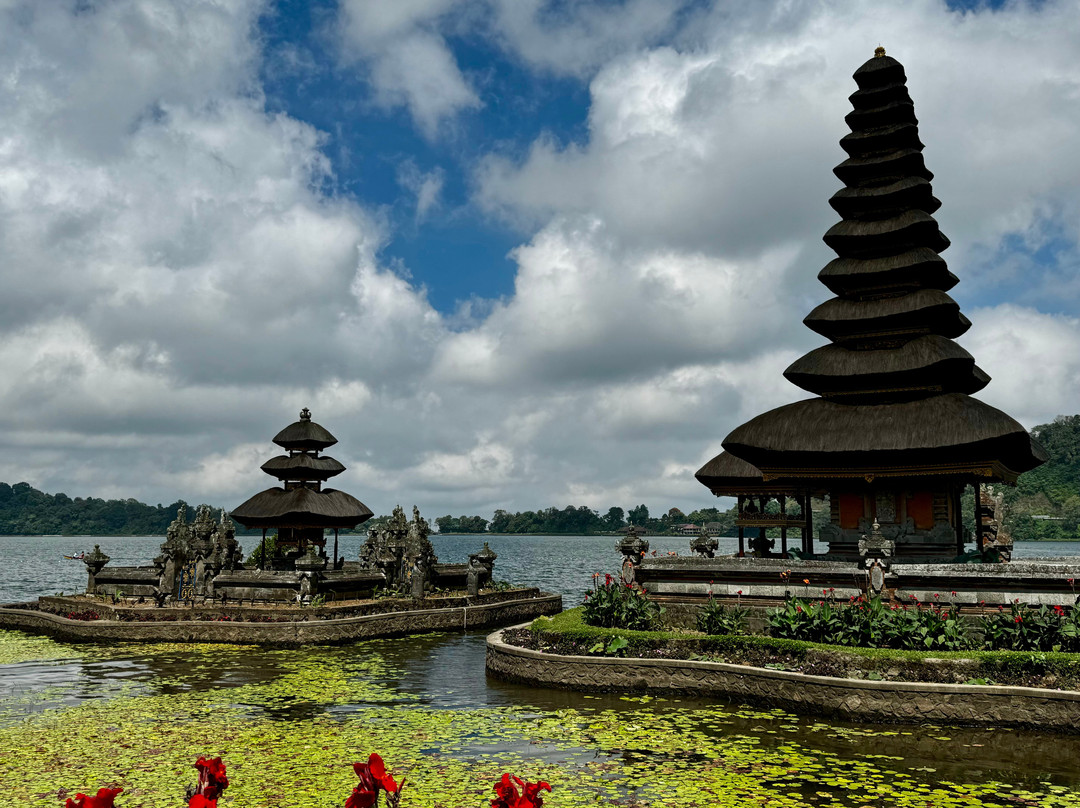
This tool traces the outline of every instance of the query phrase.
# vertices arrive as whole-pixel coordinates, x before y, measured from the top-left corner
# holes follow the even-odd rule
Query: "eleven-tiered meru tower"
[[[829,202],[842,218],[823,238],[839,256],[820,271],[818,279],[836,295],[813,310],[803,322],[831,342],[798,359],[785,372],[786,379],[817,396],[764,413],[731,432],[722,444],[726,451],[705,465],[695,476],[718,495],[737,495],[757,515],[768,498],[830,495],[831,519],[819,532],[834,557],[855,555],[858,540],[877,520],[885,537],[896,541],[898,557],[950,558],[963,549],[960,495],[966,484],[999,481],[1014,483],[1019,474],[1041,464],[1047,456],[1016,420],[972,397],[990,381],[968,352],[953,341],[971,326],[947,291],[958,282],[939,254],[950,245],[932,215],[941,204],[933,195],[903,66],[881,50],[853,74],[859,89],[849,98],[854,108],[845,119],[852,131],[839,142],[849,157],[833,170],[845,186]]]

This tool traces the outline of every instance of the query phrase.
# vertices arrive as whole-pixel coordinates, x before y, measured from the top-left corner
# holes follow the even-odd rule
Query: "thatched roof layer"
[[[819,272],[818,279],[833,292],[841,297],[856,298],[864,296],[877,296],[890,292],[908,292],[923,288],[933,288],[947,291],[958,283],[956,276],[948,270],[947,263],[934,251],[926,246],[875,259],[841,258],[834,259]]]
[[[984,388],[990,379],[975,363],[973,357],[955,342],[939,335],[927,335],[910,341],[895,349],[865,350],[851,350],[839,345],[827,345],[813,351],[792,363],[783,374],[787,379],[801,388],[826,397],[844,396],[846,401],[853,401],[852,396],[885,398],[884,389],[890,390],[892,398],[916,396],[923,397],[932,392],[957,392],[970,394]]]
[[[878,258],[926,246],[938,253],[948,248],[950,242],[940,231],[937,223],[931,215],[922,210],[912,209],[890,218],[866,220],[846,219],[833,226],[824,237],[824,241],[841,256],[855,258]]]
[[[1022,425],[1002,412],[966,394],[948,393],[913,401],[875,405],[849,405],[818,398],[801,401],[766,412],[732,431],[722,443],[727,451],[763,470],[792,467],[842,470],[852,466],[899,464],[909,459],[927,463],[974,463],[996,460],[1018,473],[1038,466],[1047,459],[1045,452],[1029,435]]]
[[[274,443],[288,450],[319,450],[324,449],[337,443],[337,439],[323,427],[310,420],[310,415],[305,408],[300,420],[289,425],[279,432],[273,439]],[[306,412],[307,418],[303,417]]]
[[[351,528],[367,520],[373,515],[370,509],[354,497],[344,492],[333,489],[314,490],[302,487],[289,490],[274,488],[258,493],[233,510],[230,517],[248,528]]]
[[[894,217],[909,209],[919,209],[931,215],[941,206],[941,202],[933,196],[930,183],[924,178],[908,176],[882,185],[863,187],[845,187],[834,194],[829,203],[841,216],[859,219],[881,219]]]
[[[345,471],[345,466],[335,459],[328,456],[317,456],[306,453],[299,453],[292,455],[284,455],[273,457],[261,466],[261,470],[281,480],[307,481],[326,480]]]
[[[910,334],[912,338],[923,334],[934,333],[951,338],[963,335],[970,327],[970,321],[960,312],[958,304],[946,293],[936,289],[921,289],[895,297],[861,300],[833,298],[815,308],[804,320],[806,326],[832,340],[837,341],[880,335],[894,335],[901,332]]]

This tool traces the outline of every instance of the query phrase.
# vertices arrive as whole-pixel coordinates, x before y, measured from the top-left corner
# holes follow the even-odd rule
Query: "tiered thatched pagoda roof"
[[[327,456],[319,456],[320,451],[337,443],[337,439],[323,427],[311,421],[310,411],[305,407],[298,420],[279,433],[272,441],[290,453],[274,457],[261,466],[262,471],[284,482],[283,488],[272,488],[255,495],[232,511],[231,518],[249,528],[352,528],[374,515],[363,503],[345,492],[320,486],[322,482],[346,470],[339,461]]]
[[[853,74],[859,89],[850,97],[854,110],[845,118],[852,131],[839,142],[850,157],[833,170],[845,185],[829,202],[842,218],[823,238],[838,255],[818,276],[836,296],[814,309],[803,322],[832,343],[800,357],[784,373],[792,383],[818,396],[766,412],[731,432],[722,444],[726,451],[697,472],[698,479],[715,491],[737,483],[724,456],[733,456],[760,470],[764,480],[957,474],[1012,481],[1021,473],[1043,463],[1047,455],[1016,420],[970,396],[990,382],[969,353],[953,341],[971,326],[947,291],[958,282],[939,254],[950,245],[932,215],[942,204],[934,197],[902,64],[880,51]]]

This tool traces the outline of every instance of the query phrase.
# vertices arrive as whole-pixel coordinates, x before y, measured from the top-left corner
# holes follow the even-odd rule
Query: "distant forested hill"
[[[1072,539],[1080,537],[1080,429],[1080,414],[1056,417],[1052,423],[1036,426],[1031,432],[1047,450],[1051,458],[1049,462],[1020,476],[1017,488],[1005,488],[1005,499],[1009,513],[1007,521],[1015,540],[1049,540]]]
[[[72,498],[63,493],[52,495],[41,492],[24,481],[13,485],[0,482],[0,535],[164,535],[169,524],[173,520],[182,500],[167,506],[151,506],[132,499],[120,500],[106,500],[94,498]]]

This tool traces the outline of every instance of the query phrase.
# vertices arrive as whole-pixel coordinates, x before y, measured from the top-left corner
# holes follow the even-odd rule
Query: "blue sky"
[[[334,160],[336,178],[330,192],[350,196],[383,210],[392,224],[393,236],[381,255],[426,288],[430,302],[440,311],[451,315],[459,301],[475,298],[498,298],[512,293],[515,266],[507,255],[524,237],[520,231],[481,215],[470,206],[470,166],[492,148],[518,155],[541,134],[565,144],[587,140],[588,88],[584,80],[534,74],[478,34],[447,37],[447,42],[461,70],[481,87],[482,108],[463,112],[446,135],[433,140],[417,130],[406,110],[379,108],[362,71],[341,68],[328,46],[338,4],[330,0],[285,0],[271,5],[259,21],[266,52],[261,72],[268,107],[309,122],[328,135],[325,150]],[[400,175],[403,160],[425,174],[435,171],[444,173],[440,209],[418,223],[414,200],[403,194]],[[283,65],[302,52],[303,66],[290,69]]]
[[[995,381],[979,396],[1031,426],[1080,409],[1080,5],[1074,0],[1008,2],[753,0],[182,0],[11,1],[0,8],[0,202],[0,379],[0,479],[74,494],[233,504],[266,484],[257,467],[274,451],[268,439],[306,406],[341,440],[333,453],[350,469],[337,480],[379,513],[416,502],[428,516],[573,505],[693,509],[713,502],[692,476],[739,422],[806,395],[782,379],[783,368],[821,342],[800,320],[829,295],[815,275],[832,256],[820,237],[837,219],[829,207],[854,71],[881,44],[905,65],[950,249],[943,255],[962,282],[952,293],[975,325],[961,340]]]

